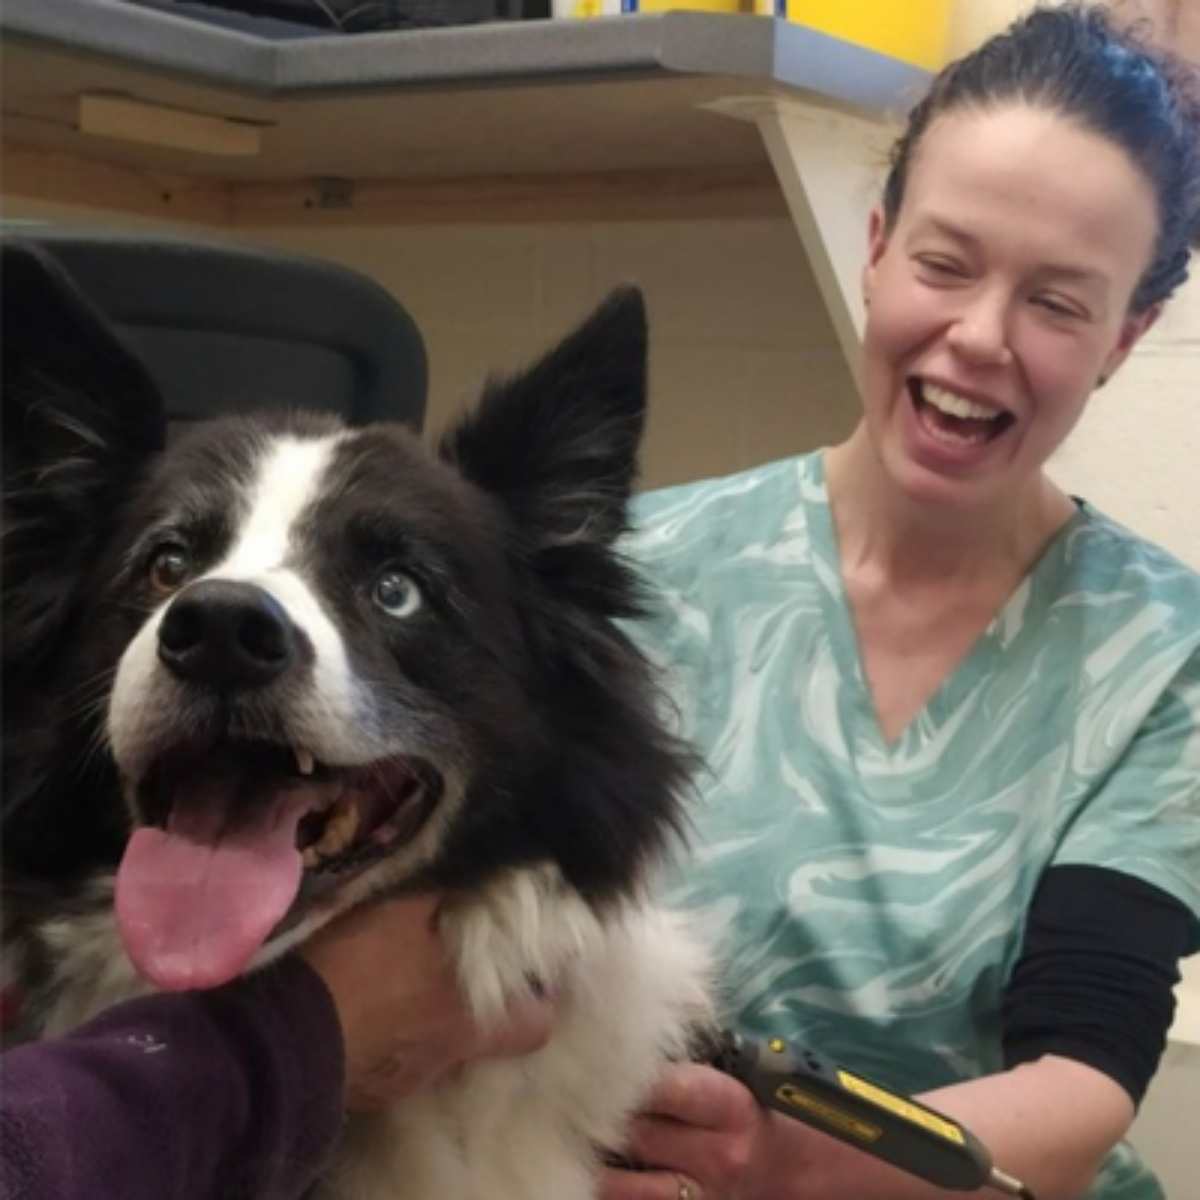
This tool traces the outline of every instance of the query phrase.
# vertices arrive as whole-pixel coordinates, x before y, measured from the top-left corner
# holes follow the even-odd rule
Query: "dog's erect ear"
[[[83,294],[57,259],[37,245],[6,238],[0,241],[0,274],[3,347],[3,424],[5,457],[19,467],[50,466],[64,459],[98,458],[100,449],[123,460],[138,459],[163,447],[165,436],[165,417],[162,399],[142,363],[121,341],[108,321]]]
[[[2,323],[3,486],[3,569],[6,670],[21,658],[29,667],[58,632],[71,600],[76,574],[85,570],[128,486],[144,462],[165,443],[165,415],[160,395],[144,367],[122,343],[102,314],[83,295],[60,263],[39,246],[6,237],[0,244],[0,319]]]
[[[477,485],[501,499],[512,512],[519,535],[533,554],[581,544],[608,546],[625,528],[627,502],[637,470],[637,451],[644,423],[646,387],[646,318],[641,292],[628,286],[613,292],[593,315],[533,367],[511,379],[490,383],[475,413],[444,437],[439,451]]]

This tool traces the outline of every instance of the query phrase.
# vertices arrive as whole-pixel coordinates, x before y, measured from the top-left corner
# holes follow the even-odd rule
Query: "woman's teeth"
[[[962,419],[985,420],[997,420],[1003,415],[1002,411],[978,404],[962,396],[935,385],[924,383],[920,385],[920,399],[945,414]]]
[[[992,441],[1012,424],[1013,417],[1004,410],[983,405],[947,389],[916,378],[909,378],[909,388],[919,421],[927,435],[948,446],[977,446]]]

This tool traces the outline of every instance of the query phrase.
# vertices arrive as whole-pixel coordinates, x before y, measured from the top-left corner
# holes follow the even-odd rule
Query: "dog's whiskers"
[[[81,764],[85,769],[90,767],[99,756],[108,752],[109,746],[107,728],[102,721],[96,723],[91,730],[81,756]],[[98,708],[106,701],[106,697],[102,697],[100,702],[94,706]]]
[[[101,669],[91,676],[64,690],[63,699],[73,706],[77,697],[81,697],[86,704],[97,700],[107,702],[112,682],[116,674],[116,664]]]

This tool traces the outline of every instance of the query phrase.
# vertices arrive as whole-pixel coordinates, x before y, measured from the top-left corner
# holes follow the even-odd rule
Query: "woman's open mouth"
[[[1015,423],[1015,417],[1010,412],[983,404],[950,390],[917,377],[910,377],[906,383],[921,429],[937,442],[948,447],[965,448],[981,446],[994,441]]]

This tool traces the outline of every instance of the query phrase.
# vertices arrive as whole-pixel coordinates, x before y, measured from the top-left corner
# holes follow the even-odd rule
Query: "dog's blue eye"
[[[376,582],[373,593],[373,599],[376,605],[389,616],[395,618],[407,618],[416,613],[422,605],[423,600],[421,592],[415,581],[407,575],[396,571],[389,571],[382,575]]]

